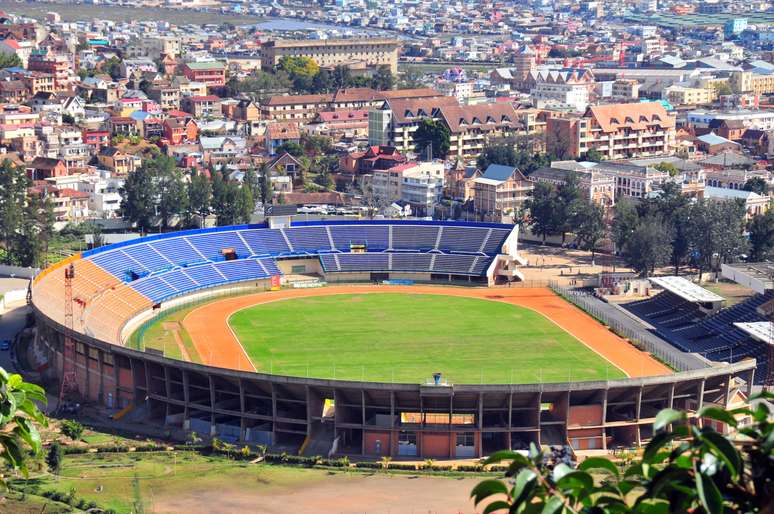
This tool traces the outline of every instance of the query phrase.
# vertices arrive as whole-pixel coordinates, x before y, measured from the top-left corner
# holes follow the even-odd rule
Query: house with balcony
[[[183,64],[182,69],[183,75],[191,81],[203,83],[209,88],[224,86],[226,82],[226,68],[224,63],[217,61],[206,61],[204,62],[190,62]]]
[[[473,193],[474,209],[477,215],[484,220],[500,222],[512,220],[514,215],[523,208],[524,204],[529,198],[534,188],[533,182],[529,180],[516,168],[495,164],[491,164],[482,174],[471,179],[473,183]]]
[[[554,116],[547,119],[546,138],[547,150],[560,155],[565,152],[569,158],[578,158],[584,156],[591,149],[598,150],[606,160],[624,159],[673,154],[676,139],[675,119],[660,102],[644,102],[639,103],[613,104],[590,106],[582,116]]]

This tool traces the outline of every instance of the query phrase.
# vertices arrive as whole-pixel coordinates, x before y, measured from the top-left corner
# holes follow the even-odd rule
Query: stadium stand
[[[116,320],[125,320],[155,304],[202,289],[233,283],[265,279],[282,274],[276,259],[318,257],[325,273],[364,272],[391,272],[445,274],[466,277],[483,277],[514,228],[509,225],[414,221],[345,221],[341,222],[298,222],[289,227],[272,229],[265,225],[249,225],[188,231],[150,236],[88,251],[73,260],[77,277],[73,285],[73,297],[83,305],[83,310],[75,316],[75,327],[93,336],[112,341],[118,338]],[[63,276],[57,272],[51,279],[36,284],[33,295],[49,308],[53,319],[63,320]]]
[[[762,294],[756,294],[744,301],[730,307],[708,314],[701,310],[699,306],[667,291],[662,292],[651,298],[622,305],[625,309],[652,325],[656,333],[682,351],[698,353],[711,360],[735,362],[753,356],[758,362],[757,380],[762,380],[766,375],[766,344],[754,339],[734,325],[734,323],[767,321],[767,317],[758,311],[759,307],[774,299],[774,291],[769,290]]]

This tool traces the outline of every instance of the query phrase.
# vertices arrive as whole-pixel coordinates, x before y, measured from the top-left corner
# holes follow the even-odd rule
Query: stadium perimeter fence
[[[614,306],[602,301],[589,292],[561,285],[553,281],[548,285],[554,292],[583,310],[610,328],[618,335],[628,340],[641,349],[648,352],[663,363],[678,371],[685,371],[705,368],[709,366],[708,362],[696,354],[685,353],[651,332],[639,322],[619,310]]]
[[[220,288],[213,290],[205,290],[190,297],[181,297],[175,300],[175,304],[161,310],[140,324],[126,339],[128,347],[143,351],[149,351],[145,346],[145,335],[148,329],[150,328],[160,320],[180,311],[193,308],[217,300],[264,291],[265,289],[252,285],[248,286],[237,286]]]

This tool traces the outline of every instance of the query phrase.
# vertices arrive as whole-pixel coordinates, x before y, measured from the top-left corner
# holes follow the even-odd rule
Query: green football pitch
[[[257,305],[231,315],[229,323],[258,371],[291,376],[404,383],[423,383],[429,380],[434,372],[441,372],[450,383],[468,383],[472,384],[557,382],[621,378],[626,375],[538,312],[514,305],[481,299],[424,294],[371,293],[289,299]]]

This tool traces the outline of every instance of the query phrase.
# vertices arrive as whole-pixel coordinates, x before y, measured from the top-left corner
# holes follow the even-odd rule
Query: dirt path
[[[354,475],[348,476],[336,475],[304,485],[302,489],[272,487],[272,488],[228,486],[218,491],[218,501],[213,503],[213,491],[194,490],[171,497],[156,497],[149,512],[159,513],[214,514],[240,512],[259,512],[263,514],[318,514],[322,513],[351,514],[470,514],[477,512],[468,494],[481,478],[465,478],[461,479],[396,475]]]
[[[254,305],[290,298],[345,294],[378,293],[435,294],[486,299],[505,302],[529,308],[541,313],[631,377],[671,374],[671,370],[645,353],[638,350],[579,309],[565,301],[546,288],[518,288],[496,289],[431,286],[334,286],[312,289],[289,289],[230,298],[204,305],[193,310],[182,320],[182,326],[187,331],[203,362],[212,366],[250,371],[255,369],[228,324],[229,317],[235,312]]]
[[[191,356],[185,346],[179,331],[180,330],[180,326],[178,322],[166,322],[163,324],[163,328],[171,333],[181,353],[182,359],[189,362],[192,362]]]

